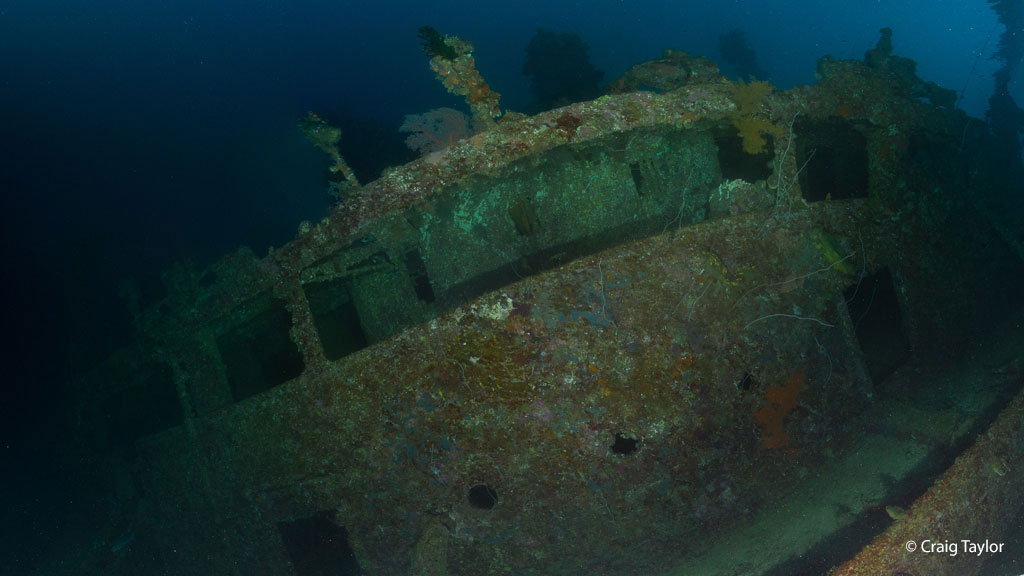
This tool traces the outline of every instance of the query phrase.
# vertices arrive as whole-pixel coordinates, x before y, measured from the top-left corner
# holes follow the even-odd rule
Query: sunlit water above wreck
[[[1019,293],[1024,267],[1019,61],[1024,50],[1024,11],[1019,2],[723,3],[447,3],[365,6],[348,3],[136,5],[46,1],[0,8],[0,106],[8,271],[9,365],[4,401],[0,574],[412,574],[1024,574],[1021,514],[1024,329]]]

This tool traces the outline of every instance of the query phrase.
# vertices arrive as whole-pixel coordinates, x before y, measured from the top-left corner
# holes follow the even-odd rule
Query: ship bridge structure
[[[445,37],[455,52],[431,59],[440,78],[472,105],[478,132],[360,186],[336,157],[348,197],[319,223],[303,223],[295,239],[260,258],[244,248],[199,271],[181,265],[167,273],[167,294],[137,312],[135,341],[78,381],[77,440],[98,478],[129,504],[109,529],[111,541],[129,525],[134,536],[129,548],[93,550],[84,569],[109,574],[438,575],[675,574],[973,574],[1000,560],[999,553],[944,555],[907,552],[903,543],[911,539],[995,541],[1009,536],[1024,493],[1021,287],[1024,265],[1020,231],[1000,208],[1009,185],[991,153],[985,124],[952,108],[948,93],[918,78],[883,42],[863,61],[820,60],[815,84],[782,91],[764,82],[730,82],[708,61],[676,51],[635,67],[606,96],[529,116],[506,113],[495,123],[496,99],[472,74],[469,43]]]

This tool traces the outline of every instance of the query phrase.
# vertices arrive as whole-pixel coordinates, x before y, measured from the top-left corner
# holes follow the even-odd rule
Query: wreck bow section
[[[916,82],[880,57],[867,63],[822,60],[817,85],[781,92],[764,83],[736,84],[718,76],[712,64],[676,52],[635,72],[667,78],[660,92],[629,91],[527,117],[509,116],[493,129],[389,172],[317,225],[303,225],[294,241],[261,258],[240,250],[200,273],[182,267],[168,276],[168,295],[138,314],[139,340],[82,381],[80,440],[88,453],[110,453],[103,481],[121,487],[136,536],[130,553],[102,560],[120,569],[231,574],[344,574],[444,574],[667,573],[852,445],[881,401],[901,395],[886,379],[910,359],[957,348],[1015,303],[1010,289],[1021,277],[1021,252],[1013,235],[996,232],[983,214],[999,175],[984,159],[984,136],[965,115],[922,101]]]

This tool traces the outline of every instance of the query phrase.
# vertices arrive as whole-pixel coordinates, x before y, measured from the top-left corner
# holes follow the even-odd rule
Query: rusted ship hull
[[[999,175],[986,161],[967,117],[920,102],[891,77],[862,63],[823,61],[818,85],[756,96],[716,75],[695,78],[669,92],[619,94],[529,117],[508,119],[497,128],[385,175],[318,225],[304,227],[295,241],[259,260],[244,251],[227,257],[200,275],[184,270],[171,280],[169,296],[139,315],[140,341],[83,382],[82,441],[117,455],[113,461],[132,474],[136,539],[131,555],[110,560],[120,569],[154,573],[307,574],[356,562],[364,574],[668,574],[678,571],[815,473],[840,461],[867,436],[900,435],[877,424],[894,418],[877,413],[914,397],[888,377],[909,362],[940,357],[981,337],[995,319],[1016,306],[1012,283],[1021,278],[1021,255],[1013,237],[991,225],[987,199]],[[990,408],[1020,382],[1012,372],[992,379]],[[983,411],[948,426],[953,440],[984,424]],[[1002,457],[1012,459],[1021,449],[1019,418],[1010,410],[1012,442]],[[1010,492],[995,488],[980,506],[1009,508]],[[983,481],[1019,483],[1020,473],[1007,467]],[[879,497],[835,523],[849,525]]]

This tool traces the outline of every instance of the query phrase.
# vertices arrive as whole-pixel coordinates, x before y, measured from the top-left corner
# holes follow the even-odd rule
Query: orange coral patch
[[[765,391],[765,405],[754,412],[755,421],[761,425],[763,438],[761,450],[778,449],[787,446],[792,436],[784,430],[785,417],[797,406],[799,395],[804,389],[804,374],[798,371],[789,377],[783,386],[768,386]]]

